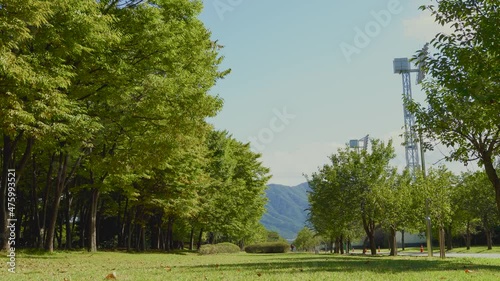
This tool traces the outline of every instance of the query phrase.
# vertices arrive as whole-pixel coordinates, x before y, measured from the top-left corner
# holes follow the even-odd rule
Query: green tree
[[[316,247],[320,245],[321,241],[321,237],[319,236],[315,233],[309,228],[308,227],[304,227],[299,231],[295,240],[293,243],[297,250],[310,251],[314,250],[315,248]]]
[[[72,97],[70,88],[76,74],[77,62],[83,57],[92,57],[95,50],[101,48],[114,39],[114,33],[108,25],[112,18],[99,13],[99,4],[94,1],[59,0],[53,1],[21,0],[23,1],[3,1],[0,8],[1,24],[5,28],[2,37],[0,49],[1,65],[0,83],[2,87],[0,101],[2,114],[0,118],[3,137],[3,169],[16,166],[20,176],[35,143],[49,142],[58,157],[59,166],[57,179],[55,183],[52,212],[47,232],[46,248],[52,250],[53,227],[58,208],[60,195],[74,173],[74,169],[66,169],[72,163],[78,163],[82,148],[86,147],[93,133],[99,126],[95,119],[89,116],[87,110]],[[26,144],[24,154],[17,164],[13,154],[23,140]],[[5,202],[4,189],[1,193],[1,203]],[[0,205],[4,215],[4,205]]]
[[[488,179],[485,173],[481,171],[475,171],[477,172],[463,174],[460,182],[459,187],[462,192],[460,194],[460,198],[463,203],[461,206],[466,213],[467,223],[476,220],[480,222],[481,227],[485,233],[488,250],[491,250],[494,242],[492,241],[494,229],[500,222],[498,211],[496,207],[494,195],[491,193]]]
[[[330,157],[332,165],[326,165],[317,173],[313,174],[309,182],[312,190],[310,195],[311,209],[310,222],[322,233],[331,234],[333,222],[344,231],[356,229],[356,221],[360,223],[369,241],[372,256],[376,254],[376,249],[374,233],[383,215],[383,210],[378,202],[377,187],[383,184],[391,174],[392,170],[389,165],[389,161],[395,156],[391,141],[386,144],[379,140],[371,139],[371,151],[366,150],[358,151],[347,148],[341,149]]]
[[[423,88],[426,93],[428,105],[423,106],[415,102],[407,101],[410,111],[416,114],[418,131],[430,140],[436,140],[453,149],[448,159],[466,162],[478,159],[479,163],[483,166],[496,195],[497,207],[500,211],[500,180],[494,165],[494,159],[500,155],[500,118],[498,114],[500,110],[499,96],[500,90],[500,39],[497,35],[499,12],[497,0],[443,0],[431,5],[424,6],[420,8],[431,11],[437,23],[451,26],[454,31],[449,34],[438,33],[430,44],[437,50],[429,55],[419,53],[416,60],[423,63],[427,77],[423,84]]]
[[[398,174],[395,168],[386,178],[380,181],[374,189],[375,196],[382,214],[380,221],[381,225],[390,232],[390,244],[391,250],[390,255],[397,256],[397,244],[396,235],[397,231],[401,231],[410,227],[412,222],[415,218],[413,212],[413,199],[411,185],[411,177],[408,170],[404,170],[402,174]]]
[[[440,253],[441,259],[445,257],[445,228],[450,225],[453,213],[453,207],[452,196],[453,190],[456,185],[456,177],[442,165],[436,169],[431,168],[425,177],[420,173],[417,174],[416,183],[414,184],[414,188],[420,196],[419,197],[420,203],[416,205],[415,212],[419,214],[419,217],[424,217],[425,213],[425,200],[429,201],[430,217],[432,221],[432,224],[438,228],[440,249]],[[424,222],[422,221],[421,229],[424,229]]]
[[[264,208],[266,201],[265,194],[266,184],[269,178],[269,169],[263,166],[259,160],[260,154],[253,153],[250,149],[249,144],[244,144],[234,139],[225,131],[213,131],[208,139],[209,155],[209,163],[206,168],[211,180],[209,185],[202,193],[201,198],[202,210],[199,219],[205,230],[212,232],[212,237],[218,233],[240,242],[253,236],[260,223],[259,221],[265,210]]]

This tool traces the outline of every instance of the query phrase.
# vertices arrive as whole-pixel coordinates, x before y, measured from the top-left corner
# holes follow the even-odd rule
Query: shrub
[[[289,248],[290,248],[289,244],[288,244],[284,242],[264,242],[266,243],[261,243],[250,245],[246,247],[245,248],[245,252],[250,253],[283,253],[288,252]]]
[[[210,244],[202,245],[199,250],[199,253],[203,255],[213,254],[228,253],[236,253],[240,252],[240,247],[234,244],[225,242],[224,243],[214,244]]]

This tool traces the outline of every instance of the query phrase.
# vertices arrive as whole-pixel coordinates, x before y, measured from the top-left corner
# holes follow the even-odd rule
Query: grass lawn
[[[16,273],[8,273],[5,261],[0,272],[0,280],[55,280],[59,281],[70,280],[104,280],[109,273],[116,270],[117,280],[145,280],[149,281],[160,280],[298,280],[302,281],[311,280],[500,280],[500,259],[474,258],[449,258],[445,260],[424,257],[350,256],[293,253],[281,254],[248,254],[244,253],[203,256],[192,253],[169,254],[161,253],[142,253],[102,252],[93,253],[83,252],[59,252],[52,254],[34,254],[27,252],[18,252],[16,258]]]

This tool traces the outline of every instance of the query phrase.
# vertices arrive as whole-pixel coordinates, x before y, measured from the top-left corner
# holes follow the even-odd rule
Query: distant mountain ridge
[[[266,205],[266,212],[261,219],[261,223],[269,230],[276,231],[283,237],[287,239],[295,239],[298,231],[304,227],[306,223],[309,205],[307,194],[309,187],[307,183],[303,183],[293,187],[276,184],[269,184],[266,193],[269,202]]]

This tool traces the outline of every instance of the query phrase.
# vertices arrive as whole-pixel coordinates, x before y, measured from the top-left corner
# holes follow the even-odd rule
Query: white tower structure
[[[420,167],[419,157],[418,140],[417,135],[414,129],[415,123],[415,118],[413,114],[407,109],[406,105],[403,105],[404,113],[404,123],[405,129],[404,138],[405,144],[406,166],[412,176],[412,178]],[[411,79],[410,72],[419,72],[419,69],[411,69],[411,65],[408,58],[397,58],[393,60],[394,74],[401,74],[402,78],[403,92],[403,96],[407,99],[412,100]]]

